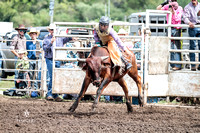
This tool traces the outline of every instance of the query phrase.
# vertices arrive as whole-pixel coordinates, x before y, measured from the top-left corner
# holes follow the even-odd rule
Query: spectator
[[[31,39],[31,41],[27,41],[26,45],[27,51],[28,49],[28,56],[27,54],[28,59],[33,60],[39,59],[39,56],[40,52],[38,51],[29,51],[30,50],[40,50],[40,49],[42,46],[42,41],[39,42],[37,39],[37,37],[39,34],[39,33],[35,28],[31,28],[29,33],[28,34],[30,35]],[[37,64],[42,62],[34,61],[29,61],[30,65],[30,69],[33,70],[39,70],[38,67],[39,66],[41,66],[41,64]],[[35,80],[36,78],[35,79],[36,72],[32,71],[29,73],[31,73],[30,76],[31,80]],[[37,88],[38,86],[37,87],[37,82],[34,82],[34,87]]]
[[[179,6],[177,2],[175,1],[177,0],[172,0],[174,1],[169,2],[169,4],[163,4],[165,5],[161,4],[162,5],[164,6],[160,7],[162,6],[157,7],[158,10],[164,10],[172,12],[172,15],[171,24],[177,25],[175,24],[181,24],[181,20],[183,12],[183,10],[181,6]],[[182,33],[181,28],[182,27],[172,27],[171,30],[171,36],[176,37],[180,37]],[[174,49],[181,49],[181,41],[179,40],[172,40],[171,43],[171,48]],[[181,61],[181,53],[173,52],[171,54],[171,60],[174,61]],[[181,68],[181,64],[171,64],[172,70],[177,71],[175,70],[180,70]],[[167,14],[167,24],[168,22],[169,14]]]
[[[48,72],[50,80],[48,86],[48,91],[46,97],[46,99],[51,101],[54,100],[58,102],[60,102],[63,100],[57,95],[59,94],[52,94],[52,71],[53,65],[52,67],[53,63],[53,48],[56,47],[63,47],[64,44],[71,40],[72,40],[72,38],[62,37],[55,38],[54,33],[56,29],[56,25],[54,24],[50,24],[48,28],[47,28],[49,32],[49,34],[44,38],[43,45],[43,49],[45,53],[45,55],[44,56],[46,61],[47,67]],[[60,62],[55,62],[56,66],[54,67],[60,67]]]
[[[26,33],[27,29],[26,27],[25,29],[25,25],[21,24],[18,26],[19,27],[14,29],[18,31],[18,34],[14,37],[12,42],[11,43],[11,47],[10,45],[11,52],[15,55],[15,59],[17,60],[19,57],[18,53],[16,52],[19,50],[25,51],[26,49],[26,39],[24,35]],[[18,73],[15,69],[15,79],[19,78],[18,77]],[[15,61],[15,67],[17,62],[17,61]],[[15,82],[15,87],[16,85],[16,80]]]
[[[20,50],[18,53],[19,59],[17,61],[16,65],[16,69],[18,69],[18,75],[16,83],[16,88],[21,88],[19,89],[23,88],[27,88],[26,87],[30,88],[31,84],[30,82],[30,78],[27,70],[29,69],[29,62],[25,54],[26,54],[26,51]],[[21,79],[23,80],[24,79],[28,80],[26,81],[21,81]]]
[[[187,5],[185,6],[184,10],[183,19],[184,17],[184,22],[189,25],[189,29],[188,32],[190,37],[200,37],[200,28],[196,28],[193,26],[198,25],[200,24],[200,19],[199,21],[198,17],[200,14],[200,3],[196,0],[191,0],[191,2]],[[189,49],[191,50],[195,50],[196,44],[196,40],[190,40],[190,44]],[[195,61],[195,53],[189,53],[190,59],[190,61]],[[191,70],[194,71],[196,71],[196,65],[194,64],[191,65]],[[198,40],[198,47],[200,51],[200,40]],[[200,64],[197,69],[200,70]],[[200,60],[200,52],[199,54],[199,62]]]

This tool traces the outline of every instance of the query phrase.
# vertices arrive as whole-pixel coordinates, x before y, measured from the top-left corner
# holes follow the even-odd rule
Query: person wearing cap
[[[54,100],[58,102],[62,101],[62,99],[57,95],[59,94],[52,94],[52,73],[53,69],[52,71],[53,65],[53,48],[56,47],[63,47],[65,43],[66,43],[72,40],[72,38],[70,37],[57,37],[57,39],[54,35],[54,32],[56,32],[56,25],[52,23],[53,24],[50,24],[48,28],[47,28],[49,32],[50,33],[46,36],[45,37],[43,41],[43,48],[45,55],[44,55],[46,62],[48,72],[50,80],[48,86],[48,91],[46,97],[46,99],[51,101]],[[60,61],[58,62],[59,61],[55,62],[56,66],[54,67],[60,67]]]
[[[22,86],[25,87],[30,87],[31,85],[29,79],[30,81],[30,78],[28,72],[29,66],[29,62],[26,55],[27,52],[24,50],[19,50],[18,53],[19,59],[18,59],[16,64],[16,68],[18,71],[18,73],[16,88],[21,88],[23,87],[18,84],[21,82],[20,79],[26,79],[26,81],[25,81],[27,86]],[[22,77],[19,76],[22,75]]]
[[[171,24],[177,25],[175,24],[181,24],[181,20],[183,13],[183,8],[180,6],[179,5],[176,0],[171,0],[173,1],[169,1],[169,3],[162,6],[163,7],[156,8],[159,10],[163,10],[172,12]],[[182,32],[181,27],[171,27],[171,36],[174,37],[181,37]],[[181,49],[182,45],[181,41],[179,40],[171,40],[171,48],[174,49]],[[174,61],[181,61],[181,53],[173,52],[171,52],[171,60]],[[177,71],[175,70],[180,70],[181,68],[181,64],[170,64],[172,68],[172,70]],[[168,22],[169,14],[167,14],[167,24]]]
[[[191,2],[187,5],[185,6],[184,11],[183,17],[184,23],[189,25],[189,27],[188,32],[190,37],[200,37],[200,28],[194,27],[196,25],[200,25],[200,19],[198,19],[198,16],[200,16],[200,3],[196,0],[191,0]],[[196,46],[196,40],[190,40],[189,50],[195,50]],[[189,53],[190,59],[190,61],[194,62],[196,58],[195,57],[195,53]],[[196,71],[196,66],[195,64],[191,64],[191,69],[192,71]],[[198,40],[198,48],[200,51],[200,40]],[[198,60],[200,63],[200,52],[199,55],[199,60]],[[200,70],[200,64],[197,69]]]
[[[41,53],[38,51],[35,50],[40,50],[41,47],[42,49],[42,41],[37,40],[38,34],[39,36],[39,31],[36,30],[36,28],[32,28],[31,28],[29,33],[28,31],[28,33],[31,38],[31,40],[28,40],[26,44],[26,49],[27,47],[28,56],[27,54],[28,59],[33,60],[39,59],[39,56],[41,59]],[[33,70],[38,69],[38,66],[41,66],[41,62],[35,61],[29,61],[30,65],[30,69]],[[32,80],[36,79],[34,77],[36,76],[34,76],[36,72],[32,71],[30,75],[31,80]],[[36,82],[34,82],[34,87],[36,88],[38,87]]]
[[[117,34],[111,26],[110,24],[109,26],[110,21],[109,17],[105,16],[102,16],[100,19],[99,24],[96,25],[94,32],[94,39],[96,44],[100,44],[102,46],[106,46],[108,49],[111,56],[112,62],[115,64],[113,65],[117,65],[121,66],[121,60],[125,65],[127,70],[129,70],[132,66],[132,65],[124,56],[121,52],[125,53],[129,55],[131,55],[130,51],[127,48],[123,43]]]

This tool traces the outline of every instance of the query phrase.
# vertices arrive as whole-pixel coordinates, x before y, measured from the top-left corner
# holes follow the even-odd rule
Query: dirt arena
[[[47,101],[43,99],[28,99],[10,98],[0,95],[0,132],[4,133],[11,132],[30,132],[28,133],[37,132],[61,132],[59,133],[68,132],[79,132],[83,133],[88,132],[127,132],[188,132],[200,132],[200,107],[192,108],[163,107],[151,106],[146,106],[142,108],[133,105],[134,112],[129,114],[127,113],[126,104],[105,103],[101,102],[98,105],[98,109],[94,112],[90,111],[92,103],[90,102],[81,102],[77,110],[73,113],[68,112],[69,107],[72,105],[72,102],[66,101],[59,103]]]

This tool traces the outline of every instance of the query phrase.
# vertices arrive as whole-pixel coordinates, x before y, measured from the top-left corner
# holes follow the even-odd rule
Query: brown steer
[[[112,64],[110,57],[109,59],[109,54],[106,48],[98,47],[93,47],[91,50],[91,56],[86,59],[79,60],[79,61],[86,62],[85,67],[84,65],[83,70],[86,70],[86,75],[83,82],[81,90],[78,97],[71,107],[70,107],[69,111],[73,112],[77,108],[78,104],[85,93],[90,83],[91,83],[97,87],[98,87],[96,94],[96,97],[93,104],[92,109],[95,109],[99,100],[99,98],[101,95],[103,91],[108,85],[111,81],[115,81],[118,82],[121,87],[122,87],[125,94],[127,108],[128,112],[132,112],[133,110],[130,101],[128,97],[128,90],[127,85],[123,77],[126,73],[136,82],[138,89],[138,93],[139,105],[143,107],[142,87],[141,78],[138,74],[136,61],[135,56],[133,52],[131,57],[132,67],[130,70],[122,70],[120,73],[120,67],[117,66],[113,68],[113,62]]]

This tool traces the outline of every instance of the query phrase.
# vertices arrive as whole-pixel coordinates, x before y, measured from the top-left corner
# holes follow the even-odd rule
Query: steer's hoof
[[[73,112],[75,111],[75,109],[71,107],[70,106],[70,110],[69,108],[68,111]]]

